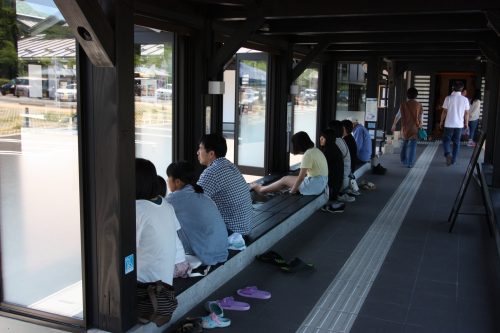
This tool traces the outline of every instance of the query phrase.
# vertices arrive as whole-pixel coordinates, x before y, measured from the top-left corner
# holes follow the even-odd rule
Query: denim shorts
[[[318,195],[322,193],[325,189],[327,185],[328,181],[328,177],[326,176],[315,176],[313,177],[306,177],[300,185],[299,188],[299,192],[304,195]]]

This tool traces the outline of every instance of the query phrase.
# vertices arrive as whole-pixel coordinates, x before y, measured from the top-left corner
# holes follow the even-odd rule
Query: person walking
[[[476,143],[475,144],[474,138],[478,125],[479,121],[481,104],[481,94],[480,90],[476,90],[473,98],[471,106],[470,104],[469,121],[469,137],[468,146],[471,147],[475,147]]]
[[[412,168],[414,164],[416,156],[416,148],[418,136],[418,131],[422,123],[421,119],[423,112],[422,106],[416,99],[418,92],[416,88],[412,87],[407,90],[407,101],[401,103],[401,105],[393,123],[392,129],[393,133],[395,131],[397,122],[401,119],[401,131],[403,142],[400,155],[401,161],[407,168]]]
[[[464,87],[463,83],[460,81],[456,81],[453,85],[453,92],[445,98],[443,105],[443,111],[441,115],[440,128],[444,128],[443,137],[443,143],[444,155],[446,159],[446,165],[449,166],[455,163],[459,151],[462,129],[468,127],[469,113],[470,106],[467,98],[461,94]],[[453,148],[451,148],[451,143],[453,143]]]

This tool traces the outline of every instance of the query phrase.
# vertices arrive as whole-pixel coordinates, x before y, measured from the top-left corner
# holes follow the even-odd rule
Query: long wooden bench
[[[324,193],[314,196],[293,195],[286,193],[262,196],[252,193],[254,211],[252,231],[245,237],[247,241],[247,248],[242,251],[230,251],[229,259],[225,263],[212,268],[208,276],[185,279],[174,279],[174,287],[177,293],[178,306],[170,322],[172,324],[181,319],[194,307],[251,263],[257,255],[263,253],[271,248],[276,243],[308,218],[328,201],[328,195]],[[146,325],[138,325],[128,332],[137,333],[155,333],[164,332],[169,326],[157,328],[153,323]],[[278,179],[284,175],[270,175],[258,181],[262,184],[268,184]],[[371,166],[367,163],[356,170],[356,178],[360,178]]]

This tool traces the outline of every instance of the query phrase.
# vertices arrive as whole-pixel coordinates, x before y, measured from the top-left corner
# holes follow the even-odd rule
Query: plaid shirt
[[[203,188],[204,192],[214,201],[218,208],[228,229],[233,232],[237,232],[243,235],[247,234],[251,230],[252,204],[249,187],[237,167],[224,157],[220,157],[213,161],[203,172],[198,180],[198,184]]]

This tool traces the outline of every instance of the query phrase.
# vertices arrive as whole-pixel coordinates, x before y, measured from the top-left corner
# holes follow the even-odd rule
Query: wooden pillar
[[[270,83],[269,88],[269,94],[268,115],[266,129],[266,137],[268,138],[266,144],[266,158],[267,164],[264,166],[266,174],[289,171],[289,161],[287,148],[289,145],[289,141],[287,127],[287,103],[292,101],[290,94],[290,88],[289,84],[292,73],[292,66],[293,54],[290,46],[287,50],[275,55],[270,55],[269,70],[270,68],[269,79]]]
[[[320,78],[319,95],[318,116],[317,127],[320,131],[327,128],[328,122],[336,118],[336,104],[337,68],[336,60],[330,63],[321,65],[319,74]],[[317,137],[315,142],[319,142],[319,137]]]
[[[497,124],[498,108],[499,104],[498,99],[499,80],[500,70],[498,65],[488,60],[486,74],[485,90],[484,94],[483,109],[482,127],[486,129],[487,134],[484,158],[484,162],[489,164],[493,163],[495,144],[495,140],[497,129]]]
[[[131,6],[124,6],[113,0],[104,0],[99,3],[114,31],[119,31],[111,42],[115,48],[114,67],[96,67],[89,59],[81,47],[78,48],[79,80],[79,94],[78,113],[79,117],[82,185],[83,202],[84,266],[85,305],[87,326],[111,332],[125,332],[136,323],[135,291],[136,285],[136,271],[125,272],[125,262],[127,257],[136,259],[135,204],[135,135],[134,112],[134,61],[133,14]]]

